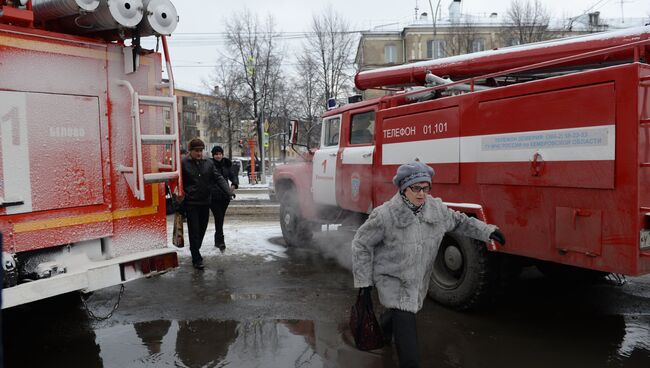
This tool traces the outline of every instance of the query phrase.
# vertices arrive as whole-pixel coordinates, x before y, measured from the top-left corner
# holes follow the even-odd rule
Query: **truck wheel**
[[[482,304],[488,300],[497,278],[497,271],[495,262],[483,244],[470,238],[450,233],[444,236],[433,267],[428,295],[434,300],[443,305],[459,310],[468,310]]]
[[[313,226],[311,222],[302,217],[298,201],[296,195],[292,193],[286,193],[282,198],[280,204],[280,223],[283,236],[288,246],[300,246],[312,240],[313,234]]]

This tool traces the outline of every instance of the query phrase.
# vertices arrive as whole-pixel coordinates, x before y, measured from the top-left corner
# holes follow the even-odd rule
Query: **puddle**
[[[93,329],[85,317],[67,324],[55,323],[37,333],[5,337],[13,343],[6,346],[7,368],[41,366],[92,367],[343,367],[396,367],[391,347],[374,352],[360,352],[353,347],[345,323],[329,323],[306,320],[260,320],[240,321],[207,319],[187,320],[157,320]],[[588,321],[573,321],[542,317],[539,321],[524,323],[515,319],[497,325],[481,317],[464,315],[440,309],[436,319],[418,318],[419,343],[423,362],[435,362],[436,367],[576,367],[647,367],[650,360],[650,316],[604,316],[596,325]],[[38,354],[31,353],[34,347],[38,347]],[[255,295],[239,295],[245,299]]]
[[[158,320],[125,325],[120,325],[92,330],[87,325],[82,329],[74,329],[63,338],[59,330],[57,334],[34,336],[30,344],[6,353],[11,357],[5,367],[57,366],[74,367],[271,367],[385,367],[384,360],[389,358],[377,353],[360,352],[350,345],[340,325],[303,320],[264,320],[240,321],[200,319],[190,321]],[[39,354],[28,354],[31,346],[39,346],[46,350]]]

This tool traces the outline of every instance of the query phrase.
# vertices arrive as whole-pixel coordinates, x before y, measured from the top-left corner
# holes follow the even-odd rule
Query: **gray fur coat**
[[[415,216],[397,193],[392,199],[374,209],[367,220],[358,230],[352,243],[352,253],[354,284],[356,288],[375,286],[378,292],[380,303],[387,308],[392,308],[415,313],[420,310],[426,297],[434,261],[441,241],[446,232],[453,232],[483,241],[489,241],[489,235],[497,228],[448,208],[440,199],[427,196],[423,209]]]

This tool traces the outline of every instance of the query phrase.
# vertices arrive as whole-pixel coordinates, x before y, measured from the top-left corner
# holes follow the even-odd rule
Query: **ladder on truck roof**
[[[136,199],[144,201],[145,197],[144,185],[148,184],[178,180],[179,193],[182,193],[182,181],[180,159],[180,140],[177,101],[174,92],[174,80],[165,36],[161,36],[169,81],[168,86],[169,95],[165,96],[153,96],[139,95],[128,81],[124,80],[118,81],[118,85],[127,88],[131,95],[131,113],[133,136],[133,161],[131,166],[120,165],[119,170],[124,176]],[[170,134],[142,134],[140,119],[140,109],[142,105],[146,106],[167,107],[171,109],[171,121],[172,129]],[[142,145],[171,145],[173,156],[170,165],[159,163],[158,167],[167,171],[154,173],[144,173],[143,165]]]

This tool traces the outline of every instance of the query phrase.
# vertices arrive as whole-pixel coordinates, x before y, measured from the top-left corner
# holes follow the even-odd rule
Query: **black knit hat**
[[[224,152],[223,148],[220,146],[214,146],[211,151],[212,155],[214,155],[218,152],[223,154]]]

